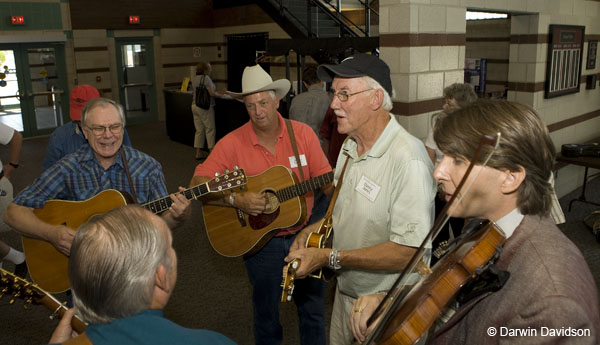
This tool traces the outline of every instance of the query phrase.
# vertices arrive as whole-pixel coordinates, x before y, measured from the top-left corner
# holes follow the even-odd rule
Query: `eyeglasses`
[[[109,126],[99,126],[87,127],[94,135],[99,136],[103,135],[106,131],[107,129],[113,134],[120,134],[123,130],[123,124],[118,123],[120,124],[113,124]]]
[[[368,89],[360,91],[353,93],[348,93],[344,91],[337,92],[329,91],[329,93],[332,97],[335,96],[342,102],[346,102],[352,96],[368,91],[372,90],[374,89]]]

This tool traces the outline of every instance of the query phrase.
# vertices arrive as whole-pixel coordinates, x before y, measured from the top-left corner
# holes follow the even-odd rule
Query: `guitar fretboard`
[[[280,202],[282,202],[307,193],[310,191],[317,189],[323,186],[332,182],[334,174],[333,171],[316,177],[288,187],[281,189],[276,192],[277,197]]]
[[[169,196],[141,205],[141,206],[150,211],[156,214],[159,214],[167,210],[171,205],[174,201]],[[188,200],[197,199],[205,194],[209,193],[208,183],[204,183],[190,188],[185,190],[181,192]]]

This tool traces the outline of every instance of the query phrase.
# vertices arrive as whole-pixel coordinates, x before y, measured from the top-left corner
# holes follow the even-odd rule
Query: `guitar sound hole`
[[[268,190],[263,192],[267,193],[266,194],[268,202],[265,211],[261,214],[255,216],[249,215],[249,221],[250,227],[255,230],[259,230],[267,226],[277,219],[280,213],[279,201],[277,197],[273,191]]]

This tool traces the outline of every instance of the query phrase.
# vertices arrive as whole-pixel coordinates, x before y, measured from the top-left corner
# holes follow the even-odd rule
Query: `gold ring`
[[[355,313],[361,313],[364,308],[365,307],[360,306],[362,307],[356,308],[353,310]]]

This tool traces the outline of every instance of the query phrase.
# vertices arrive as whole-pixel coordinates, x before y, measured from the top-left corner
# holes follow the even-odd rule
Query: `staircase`
[[[373,36],[371,30],[371,17],[375,16],[378,22],[378,13],[364,4],[364,0],[343,1],[339,0],[260,0],[255,2],[264,10],[293,38],[321,38],[366,37]],[[344,4],[352,4],[352,10],[345,11]]]

